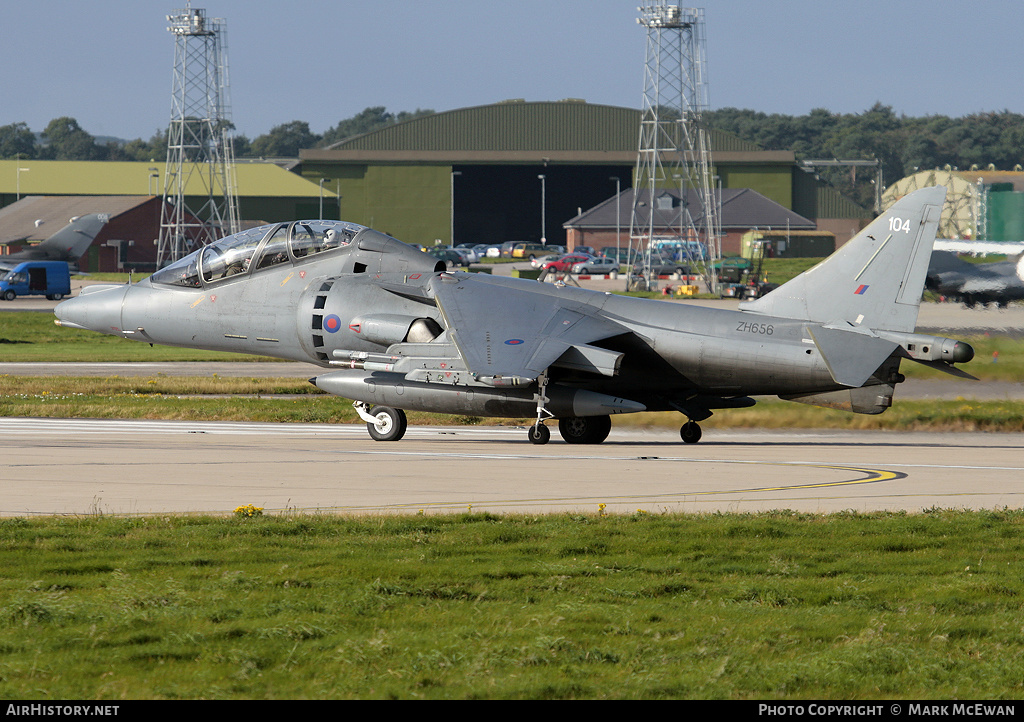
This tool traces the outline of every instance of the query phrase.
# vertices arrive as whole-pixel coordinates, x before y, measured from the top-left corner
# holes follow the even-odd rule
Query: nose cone
[[[85,287],[79,296],[59,303],[54,310],[57,319],[56,323],[61,326],[95,331],[112,335],[122,335],[121,314],[123,301],[129,285],[98,285]]]
[[[975,352],[972,346],[964,342],[958,341],[954,344],[953,355],[953,363],[965,363],[970,361],[975,357]]]

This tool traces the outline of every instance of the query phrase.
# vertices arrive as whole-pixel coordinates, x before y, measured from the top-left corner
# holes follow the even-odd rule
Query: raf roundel
[[[517,339],[513,338],[514,339],[509,339],[504,342],[505,344],[510,345],[519,345],[525,342],[521,339]]]
[[[330,333],[335,333],[341,329],[341,320],[337,315],[331,314],[324,318],[323,326],[326,331]]]

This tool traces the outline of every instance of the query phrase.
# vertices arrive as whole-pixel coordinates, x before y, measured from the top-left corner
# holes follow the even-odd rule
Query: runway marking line
[[[905,478],[907,474],[895,471],[809,462],[775,462],[760,460],[705,459],[670,457],[640,457],[560,456],[564,460],[577,460],[584,459],[605,461],[638,459],[731,464],[745,464],[790,467],[807,467],[851,472],[866,475],[862,478],[847,479],[839,481],[721,490],[673,492],[643,495],[536,498],[516,500],[467,501],[459,503],[445,502],[373,506],[372,508],[406,509],[419,507],[446,508],[459,506],[522,505],[570,501],[581,502],[632,500],[655,497],[659,499],[686,497],[699,497],[829,488],[879,483]],[[476,454],[448,454],[425,452],[381,452],[350,450],[334,450],[330,453],[345,455],[375,455],[380,453],[404,455],[443,456],[447,458],[516,459],[551,459],[543,456]]]

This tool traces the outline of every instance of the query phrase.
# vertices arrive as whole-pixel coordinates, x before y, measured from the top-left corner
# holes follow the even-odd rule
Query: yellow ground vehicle
[[[546,255],[550,253],[549,248],[543,244],[535,243],[521,242],[513,245],[511,252],[511,257],[516,258],[523,258],[531,260],[542,255]]]

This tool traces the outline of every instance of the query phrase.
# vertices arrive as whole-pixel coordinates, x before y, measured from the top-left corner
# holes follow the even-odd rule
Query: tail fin
[[[937,227],[946,192],[943,186],[920,189],[902,198],[835,253],[816,266],[759,299],[741,304],[741,310],[759,314],[813,321],[826,324],[843,322],[873,329],[909,332],[914,330]]]
[[[72,219],[69,224],[39,244],[33,250],[55,260],[65,260],[72,263],[76,261],[86,252],[93,240],[110,218],[107,214],[90,214]]]

